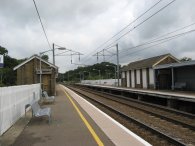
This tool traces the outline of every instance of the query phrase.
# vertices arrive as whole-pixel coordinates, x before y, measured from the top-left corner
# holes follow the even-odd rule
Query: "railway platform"
[[[161,105],[166,107],[182,111],[189,113],[193,113],[194,115],[195,107],[195,92],[189,91],[179,91],[161,90],[141,89],[133,88],[119,87],[102,85],[82,84],[75,84],[79,86],[84,86],[88,88],[103,92],[108,93],[109,93],[120,96],[130,97],[137,100],[147,102],[153,104]]]
[[[107,89],[112,90],[121,91],[140,94],[141,95],[146,95],[159,97],[163,98],[176,99],[186,101],[195,102],[195,92],[189,91],[178,91],[164,90],[160,90],[144,89],[132,88],[122,87],[108,86],[104,85],[100,85],[84,84],[77,84],[80,85],[91,87],[94,87]]]
[[[49,125],[47,122],[47,118],[42,118],[38,119],[33,117],[28,124],[21,133],[16,139],[12,145],[17,146],[24,146],[28,145],[39,146],[51,146],[55,145],[62,146],[68,145],[69,146],[73,145],[88,146],[97,145],[101,146],[106,145],[112,146],[113,145],[133,145],[140,146],[147,145],[151,145],[138,136],[133,133],[104,113],[91,104],[69,89],[61,85],[57,85],[57,94],[56,99],[54,104],[42,105],[47,107],[51,107],[52,111],[52,121]]]

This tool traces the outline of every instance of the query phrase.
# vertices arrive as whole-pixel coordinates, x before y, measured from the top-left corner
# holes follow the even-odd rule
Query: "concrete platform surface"
[[[81,84],[81,85],[94,87],[98,87],[108,89],[113,89],[123,91],[128,91],[133,93],[137,93],[145,95],[157,96],[166,98],[175,99],[186,101],[195,102],[195,92],[193,91],[181,91],[173,90],[175,91],[169,90],[162,90],[146,89],[131,88],[125,87],[118,87],[105,85],[85,84]]]
[[[125,127],[103,112],[87,101],[71,90],[63,86],[60,86],[65,89],[68,94],[77,101],[80,105],[89,115],[102,130],[109,138],[115,145],[120,146],[151,146],[151,145],[140,137],[135,134]]]
[[[41,118],[32,118],[31,111],[28,112],[26,117],[24,116],[3,135],[0,139],[0,146],[6,146],[10,145],[17,146],[77,146],[93,146],[97,145],[102,146],[115,146],[113,145],[122,146],[151,146],[150,144],[126,128],[106,114],[84,99],[71,90],[61,85],[57,85],[57,94],[55,102],[48,104],[42,106],[45,107],[51,107],[52,113],[52,121],[49,125],[47,117]]]
[[[33,117],[29,123],[22,132],[17,138],[12,146],[87,146],[104,145],[108,145],[110,146],[114,145],[113,143],[89,116],[72,98],[72,100],[84,118],[86,120],[85,123],[80,116],[78,112],[73,105],[70,100],[65,94],[64,89],[57,85],[57,94],[56,98],[55,103],[51,104],[43,105],[47,107],[51,107],[52,111],[52,121],[50,125],[47,122],[47,118],[42,118],[38,119]],[[86,122],[89,124],[90,128],[86,126]],[[94,137],[94,133],[95,135],[97,137]]]

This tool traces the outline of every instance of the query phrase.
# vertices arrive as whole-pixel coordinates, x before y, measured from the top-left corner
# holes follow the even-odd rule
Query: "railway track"
[[[195,115],[190,114],[174,110],[160,106],[155,105],[132,99],[125,97],[113,95],[114,94],[105,93],[94,91],[93,90],[80,87],[76,87],[78,88],[82,89],[81,90],[89,92],[99,96],[103,96],[103,97],[113,101],[115,101],[131,107],[142,111],[149,114],[174,123],[190,129],[194,131],[195,131]],[[105,96],[106,95],[108,96]]]
[[[151,109],[142,106],[147,106],[136,103],[132,103],[132,101],[130,101],[124,98],[123,99],[111,96],[112,95],[105,95],[105,93],[99,93],[92,91],[93,90],[83,88],[81,89],[69,86],[69,89],[70,88],[79,94],[83,96],[95,104],[99,107],[99,106],[115,117],[119,122],[124,123],[125,126],[132,130],[133,129],[138,129],[132,131],[136,133],[145,139],[149,142],[154,145],[195,145],[195,141],[193,140],[195,136],[194,125],[189,123],[191,119],[192,122],[194,119],[192,114],[190,118],[186,115],[182,118],[189,120],[187,123],[182,121],[181,120],[181,112],[178,117],[172,113],[167,116],[168,112],[168,111],[165,110],[166,114],[159,111],[157,108],[155,113],[154,110],[154,106],[152,111]],[[174,129],[178,129],[179,129],[176,135],[172,134]],[[180,134],[186,134],[183,138],[178,132],[182,132],[182,128],[184,132]],[[172,117],[173,116],[175,118],[170,118],[170,116]],[[186,136],[191,136],[187,138],[186,137]],[[172,128],[173,126],[175,128],[173,129]],[[144,134],[147,133],[148,131],[148,134]],[[168,128],[165,127],[168,126]],[[133,127],[132,125],[133,122]]]

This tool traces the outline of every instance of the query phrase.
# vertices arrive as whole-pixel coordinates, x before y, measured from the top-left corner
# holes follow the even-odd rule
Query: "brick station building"
[[[41,76],[41,80],[42,90],[47,91],[48,94],[51,95],[55,95],[55,90],[56,80],[58,72],[58,67],[42,59],[38,56],[36,55],[34,55],[28,59],[15,67],[14,68],[17,72],[17,85],[21,85],[32,84],[40,83],[40,65],[42,73]]]

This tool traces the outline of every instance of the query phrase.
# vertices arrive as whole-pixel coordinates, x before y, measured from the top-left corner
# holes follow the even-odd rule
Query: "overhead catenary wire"
[[[52,49],[52,47],[51,46],[48,38],[43,24],[38,10],[35,0],[33,0],[36,11],[41,24],[42,28],[43,31],[47,42],[50,49]]]
[[[116,33],[106,41],[96,48],[99,49],[100,48],[112,39],[119,34],[124,30],[127,28],[139,19],[143,16],[148,12],[154,8],[156,6],[162,1],[164,0],[160,0],[157,2],[148,9],[143,13],[140,15],[138,17],[128,24],[118,32]]]
[[[181,35],[177,35],[164,40],[160,40],[162,41],[158,43],[145,48],[143,48],[140,50],[135,51],[135,52],[139,52],[152,47],[156,46],[160,44],[163,44],[164,43],[172,40],[180,37],[189,33],[191,33],[195,31],[195,29],[193,30],[192,30],[188,32],[184,33]],[[123,56],[129,55],[130,53],[129,54],[125,53]],[[131,51],[131,53],[132,53],[132,52]]]
[[[156,37],[157,38],[155,38],[151,40],[137,45],[126,49],[120,51],[119,53],[120,55],[125,53],[126,54],[122,56],[122,57],[126,55],[130,55],[128,54],[127,53],[127,52],[133,49],[141,47],[152,44],[157,43],[159,44],[157,44],[153,45],[146,48],[150,48],[161,44],[172,40],[183,36],[184,35],[188,35],[186,34],[191,33],[195,31],[195,29],[194,29],[176,34],[171,36],[169,35],[177,32],[188,28],[194,25],[195,25],[195,23],[191,23],[191,24],[181,27],[169,32]],[[109,52],[114,55],[109,55],[111,56],[107,59],[108,61],[116,54],[113,54],[113,53],[109,51]],[[140,52],[139,49],[138,51],[134,51],[136,52]],[[110,46],[110,48],[113,47],[115,46]],[[141,51],[146,49],[144,48],[145,49],[141,49]],[[160,43],[158,43],[159,41]],[[108,53],[108,50],[107,51]]]
[[[116,33],[110,38],[95,49],[96,50],[97,50],[101,47],[107,43],[112,39],[123,31],[138,20],[151,10],[157,6],[161,1],[162,1],[164,0],[160,0],[154,4],[144,12],[141,14],[135,19],[128,24],[124,27],[118,32]],[[85,57],[89,57],[93,52],[92,52],[87,56]],[[86,59],[86,61],[85,62],[89,60],[90,59]]]
[[[167,4],[163,7],[154,13],[144,20],[138,24],[128,31],[118,38],[113,42],[107,46],[102,49],[107,49],[118,41],[132,31],[143,24],[150,19],[160,12],[164,9],[170,5],[177,0],[173,0]]]
[[[79,62],[80,62],[80,56],[83,55],[83,54],[77,51],[75,51],[71,49],[67,49],[68,48],[63,47],[56,44],[54,44],[56,46],[60,48],[64,48],[65,50],[64,52],[61,52],[61,53],[56,54],[55,56],[70,56],[71,57],[71,64],[72,64],[72,56],[77,55],[79,56]],[[67,53],[70,53],[70,54],[67,54]],[[66,53],[66,54],[65,53]]]
[[[70,52],[77,53],[77,55],[80,54],[78,55],[83,55],[83,54],[77,51],[73,51],[75,50],[65,48],[65,51],[66,49],[66,51],[56,54],[56,56],[60,55],[58,56],[63,56],[64,53]],[[54,45],[60,48],[64,48],[65,47],[63,47],[59,45],[56,44]],[[73,55],[75,55],[74,53]]]
[[[190,33],[195,32],[195,29],[192,29],[192,30],[185,32],[184,32],[180,34],[175,35],[166,39],[160,40],[162,41],[158,43],[144,48],[142,48],[139,50],[134,51],[129,53],[125,52],[122,52],[122,53],[126,53],[123,55],[121,55],[121,52],[120,53],[119,51],[120,57],[123,57],[135,54],[136,53],[140,52],[147,49],[154,47],[167,42],[180,37],[186,35]],[[113,57],[112,55],[110,58],[107,59],[109,59]]]
[[[128,50],[134,49],[138,47],[140,47],[151,44],[161,41],[175,37],[185,35],[189,33],[194,32],[194,29],[184,32],[180,33],[170,36],[162,38],[162,36],[147,42],[141,44],[128,48],[121,51],[120,53],[123,52],[130,51]],[[168,33],[169,36],[171,33]],[[175,31],[174,31],[172,32],[177,32]],[[167,36],[165,35],[164,35],[163,36]],[[162,39],[159,39],[160,38]]]
[[[100,51],[98,53],[103,52],[101,51],[103,50],[107,50],[111,48],[114,44],[122,38],[135,29],[140,26],[153,17],[166,8],[174,2],[177,0],[173,0],[167,4],[151,15],[139,23],[131,29],[122,35],[114,41],[105,47]],[[94,54],[95,56],[97,53]]]
[[[192,23],[188,25],[178,28],[173,31],[160,35],[160,36],[153,39],[150,41],[154,41],[155,40],[163,37],[171,34],[182,30],[190,27],[194,25],[195,25],[195,21],[194,23]]]

